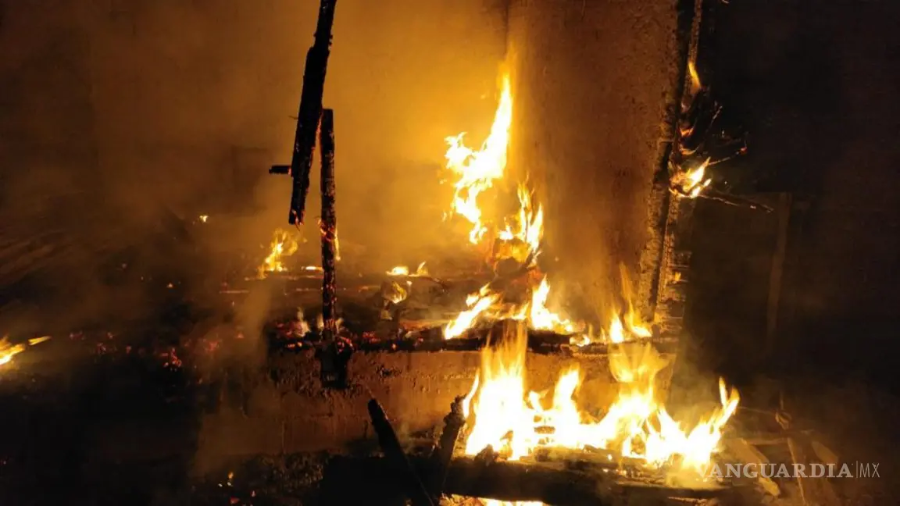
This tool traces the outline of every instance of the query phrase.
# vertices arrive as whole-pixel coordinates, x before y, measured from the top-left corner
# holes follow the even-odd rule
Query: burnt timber
[[[288,167],[282,166],[275,166],[270,169],[270,173],[281,174],[288,172],[292,178],[292,192],[289,216],[289,224],[304,223],[305,206],[310,184],[310,173],[317,132],[322,114],[324,87],[331,42],[334,17],[337,0],[321,0],[314,44],[307,53],[302,92],[300,101],[291,163]]]

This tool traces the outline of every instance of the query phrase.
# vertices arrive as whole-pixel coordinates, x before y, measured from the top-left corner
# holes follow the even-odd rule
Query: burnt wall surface
[[[656,224],[651,221],[651,186],[665,142],[663,136],[667,105],[674,104],[677,85],[676,2],[638,2],[565,0],[543,1],[513,0],[509,16],[509,53],[513,68],[516,109],[510,156],[514,170],[525,171],[541,184],[547,211],[547,245],[551,258],[557,258],[569,293],[585,295],[589,311],[601,311],[603,320],[618,296],[619,262],[625,263],[633,277],[649,277],[652,267],[639,265],[643,249],[659,249],[659,242],[649,244]]]
[[[734,2],[716,5],[715,59],[711,63],[711,82],[727,108],[742,116],[751,135],[746,159],[723,165],[728,179],[754,182],[757,191],[790,191],[794,197],[774,353],[757,367],[790,370],[813,367],[836,378],[855,371],[866,371],[892,383],[899,297],[897,259],[900,217],[900,178],[896,177],[900,153],[890,139],[900,130],[900,101],[894,92],[900,78],[900,35],[895,28],[900,6],[895,2]],[[770,244],[774,243],[775,219],[746,211],[744,225],[735,222],[735,213],[713,202],[695,231],[699,249],[718,252],[715,266],[697,259],[692,269],[707,272],[695,277],[695,291],[708,293],[693,309],[696,331],[707,354],[732,357],[723,369],[742,370],[745,362],[735,350],[759,345],[766,312],[764,297],[757,297],[752,310],[739,308],[751,303],[743,294],[764,293],[768,279],[763,263],[759,247],[745,248],[743,240],[734,240],[737,226],[750,231],[770,225]],[[745,313],[744,324],[737,325],[736,313]]]
[[[345,391],[323,390],[318,376],[319,364],[310,354],[283,358],[269,363],[270,377],[254,376],[256,385],[247,385],[246,395],[229,399],[221,410],[202,418],[197,458],[199,469],[219,464],[224,457],[336,450],[372,445],[375,441],[365,404],[373,397],[379,400],[397,430],[404,439],[415,432],[440,427],[455,397],[468,394],[481,363],[480,352],[416,352],[411,353],[356,353],[350,362],[351,388]],[[575,396],[579,407],[590,413],[598,414],[613,401],[617,391],[606,356],[600,355],[568,356],[529,353],[526,363],[527,389],[539,392],[550,392],[561,374],[573,367],[579,368],[583,380]],[[660,375],[661,388],[667,388],[668,369]]]

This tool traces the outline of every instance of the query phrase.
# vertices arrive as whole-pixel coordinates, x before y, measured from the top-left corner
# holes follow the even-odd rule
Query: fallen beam
[[[378,437],[379,444],[391,468],[403,487],[404,492],[411,500],[412,506],[432,506],[433,503],[417,473],[407,458],[393,429],[383,409],[376,399],[371,399],[368,404],[368,409],[373,427]]]
[[[569,469],[561,463],[519,462],[483,462],[471,457],[456,457],[451,461],[443,490],[444,494],[486,498],[509,501],[540,501],[557,506],[594,506],[626,504],[634,506],[647,506],[683,504],[691,500],[710,500],[717,499],[726,505],[739,489],[722,487],[703,489],[678,488],[623,478],[612,471],[605,473],[590,473],[575,469]],[[324,504],[358,504],[368,501],[384,501],[406,495],[402,485],[396,481],[397,474],[385,459],[380,457],[355,458],[347,457],[335,457],[326,467],[323,478]],[[432,472],[433,466],[430,456],[409,459],[420,475]],[[355,487],[347,487],[345,483],[354,483]]]

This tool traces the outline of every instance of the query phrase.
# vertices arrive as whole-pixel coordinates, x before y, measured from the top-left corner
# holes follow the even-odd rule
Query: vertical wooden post
[[[767,304],[766,341],[764,351],[765,356],[769,356],[773,350],[778,318],[786,253],[788,245],[788,240],[791,210],[792,206],[792,196],[788,193],[780,193],[778,197],[777,214],[777,226],[776,241],[771,264],[768,298]]]
[[[336,233],[335,188],[335,172],[334,157],[335,151],[333,109],[324,109],[322,116],[320,134],[321,158],[321,216],[320,225],[322,266],[324,271],[322,292],[323,302],[323,336],[326,341],[333,341],[337,336],[336,313],[336,247],[335,243]]]

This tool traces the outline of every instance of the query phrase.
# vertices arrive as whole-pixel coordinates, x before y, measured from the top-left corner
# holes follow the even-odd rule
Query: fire
[[[490,285],[485,285],[476,293],[468,296],[466,302],[468,309],[462,312],[451,322],[444,329],[444,339],[451,339],[459,337],[467,330],[472,327],[478,317],[488,309],[498,303],[501,299],[500,294],[495,293],[490,290]]]
[[[483,349],[481,368],[465,401],[464,411],[469,427],[464,453],[471,455],[477,454],[489,446],[503,457],[514,461],[529,456],[538,447],[558,447],[582,449],[588,446],[610,450],[636,460],[653,469],[665,468],[674,472],[688,471],[703,474],[722,437],[722,430],[737,408],[739,397],[736,390],[728,390],[720,379],[720,406],[689,430],[671,417],[657,399],[654,379],[669,363],[650,345],[621,345],[610,354],[610,369],[620,387],[617,398],[603,417],[598,420],[578,408],[574,396],[582,379],[578,368],[571,368],[559,377],[548,408],[541,393],[527,392],[525,371],[527,340],[524,326],[516,325],[514,331],[506,332],[499,345]]]
[[[285,257],[293,255],[299,248],[298,242],[294,239],[290,233],[282,229],[277,229],[274,233],[270,248],[270,252],[263,262],[258,268],[258,276],[261,278],[265,277],[267,273],[276,272],[285,272],[287,269],[283,262]]]
[[[498,243],[494,252],[496,259],[512,258],[522,264],[527,264],[534,266],[538,255],[540,251],[541,241],[543,237],[543,226],[544,216],[542,207],[533,203],[533,195],[525,183],[518,185],[518,197],[520,208],[517,215],[507,220],[506,228],[497,234]]]
[[[681,195],[686,197],[695,198],[706,188],[711,184],[711,179],[706,177],[706,170],[711,160],[708,158],[697,167],[686,171],[677,173],[673,178],[672,182],[674,186]]]
[[[532,295],[529,316],[529,323],[532,328],[539,330],[549,330],[558,332],[562,334],[574,334],[577,330],[576,325],[572,322],[562,318],[548,309],[546,304],[550,291],[550,286],[547,277],[544,277],[537,289],[534,290]]]
[[[415,272],[411,272],[408,266],[397,266],[386,272],[386,274],[390,276],[407,277],[416,277],[427,276],[428,272],[426,268],[426,262],[421,262],[418,266]]]
[[[21,343],[13,345],[8,341],[8,336],[4,336],[0,341],[0,366],[5,365],[11,362],[14,356],[24,351],[27,347],[37,345],[50,339],[50,336],[39,337],[30,339],[24,343]]]
[[[471,223],[472,227],[468,238],[473,245],[481,242],[488,230],[482,216],[482,211],[478,204],[478,196],[484,191],[491,188],[495,181],[503,177],[507,162],[507,152],[512,115],[512,99],[509,74],[503,74],[501,82],[501,92],[499,104],[490,133],[479,151],[464,145],[464,133],[446,138],[449,147],[445,155],[447,168],[458,178],[454,184],[455,193],[451,208],[453,212],[463,217]]]

